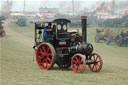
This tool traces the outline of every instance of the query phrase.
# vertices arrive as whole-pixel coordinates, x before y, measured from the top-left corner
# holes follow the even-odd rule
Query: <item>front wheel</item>
[[[93,72],[99,72],[101,69],[103,65],[103,62],[100,56],[96,53],[92,53],[89,57],[89,61],[90,59],[92,63],[87,65],[89,66],[89,69]]]
[[[36,59],[38,66],[42,69],[47,69],[48,70],[52,68],[55,63],[56,59],[56,53],[54,47],[49,43],[43,43],[39,45],[36,52]]]
[[[72,62],[72,68],[74,71],[75,72],[79,73],[84,72],[85,68],[85,56],[81,54],[75,54],[72,59],[71,64]]]

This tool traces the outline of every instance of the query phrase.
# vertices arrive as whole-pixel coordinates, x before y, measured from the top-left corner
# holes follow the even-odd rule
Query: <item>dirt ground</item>
[[[98,44],[93,42],[90,42],[93,44],[95,52],[99,53],[101,56],[103,60],[104,65],[101,71],[97,73],[91,72],[88,68],[88,66],[86,66],[86,68],[85,72],[80,74],[73,71],[72,68],[66,69],[67,70],[59,69],[56,65],[50,70],[43,70],[38,67],[35,60],[34,62],[33,60],[33,56],[35,59],[35,54],[33,49],[32,48],[34,44],[34,39],[30,37],[25,35],[26,31],[22,32],[18,31],[15,29],[10,27],[9,24],[11,24],[6,22],[5,25],[5,29],[7,34],[5,37],[1,38],[0,39],[0,85],[127,85],[128,83],[128,47],[119,47],[113,44],[108,46],[103,43]],[[89,30],[88,34],[91,35],[93,29],[92,29],[90,30]],[[26,32],[29,33],[29,31]]]

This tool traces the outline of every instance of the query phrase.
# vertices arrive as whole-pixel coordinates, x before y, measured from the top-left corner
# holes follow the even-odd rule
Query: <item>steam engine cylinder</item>
[[[85,44],[79,45],[79,44],[75,46],[73,46],[70,48],[72,53],[80,53],[85,55],[89,55],[93,52],[93,48],[92,44]]]

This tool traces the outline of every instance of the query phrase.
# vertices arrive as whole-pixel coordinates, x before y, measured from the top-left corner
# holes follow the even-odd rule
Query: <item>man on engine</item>
[[[47,41],[49,36],[50,36],[52,30],[51,26],[53,25],[50,23],[47,24],[49,25],[44,28],[43,36],[43,40],[44,42]]]

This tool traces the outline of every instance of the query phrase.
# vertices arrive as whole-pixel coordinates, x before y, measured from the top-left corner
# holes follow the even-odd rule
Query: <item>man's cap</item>
[[[47,24],[51,26],[53,24],[49,23]]]

